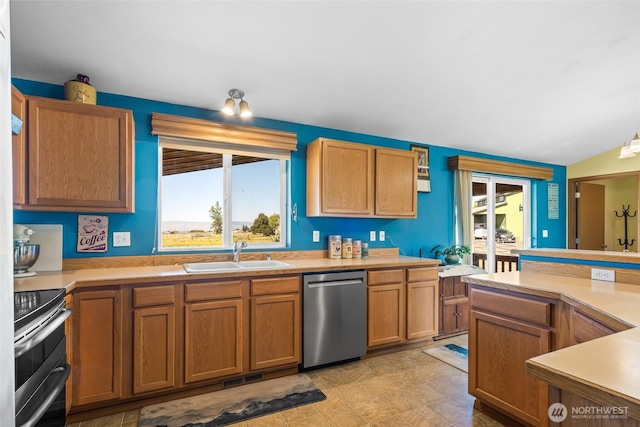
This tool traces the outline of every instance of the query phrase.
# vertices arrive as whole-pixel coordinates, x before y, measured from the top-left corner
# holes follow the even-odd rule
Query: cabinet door
[[[417,217],[417,153],[412,151],[391,149],[383,149],[377,148],[376,153],[375,206],[375,214],[380,216],[403,217]]]
[[[251,370],[255,370],[301,362],[301,330],[300,299],[299,294],[290,294],[286,295],[273,295],[251,298],[251,347],[250,352]]]
[[[442,308],[443,312],[441,317],[442,319],[442,328],[441,333],[445,334],[457,331],[458,320],[457,311],[457,305],[454,299],[449,299],[443,301]]]
[[[134,314],[133,375],[134,375],[133,388],[133,393],[142,393],[171,387],[175,387],[175,338],[176,334],[175,327],[175,305],[135,309]]]
[[[437,281],[430,281],[426,282],[407,283],[407,330],[406,335],[408,340],[433,336],[437,335],[438,320],[437,305],[438,300],[437,295]]]
[[[368,326],[367,337],[367,346],[371,347],[382,345],[402,342],[404,333],[403,328],[403,321],[405,317],[404,310],[404,306],[403,283],[396,284],[368,286],[367,291],[368,296],[367,307],[367,322]]]
[[[469,370],[469,393],[488,403],[533,425],[541,426],[548,425],[548,385],[530,376],[525,373],[525,361],[533,357],[546,353],[550,350],[550,331],[544,329],[501,317],[477,311],[472,309],[470,313]]]
[[[374,149],[370,146],[320,138],[307,146],[307,216],[369,216],[374,214]]]
[[[456,326],[458,330],[467,330],[469,327],[469,305],[468,300],[464,301],[465,302],[459,301],[456,305],[457,324]]]
[[[185,382],[188,383],[240,373],[242,369],[242,301],[238,299],[188,304],[185,307]]]
[[[74,364],[73,369],[72,406],[82,405],[116,399],[122,397],[122,327],[121,290],[116,290],[92,291],[80,292],[73,294],[73,313],[72,340],[73,350],[72,359]]]
[[[17,205],[24,205],[27,201],[27,185],[26,181],[27,173],[27,154],[26,137],[27,131],[26,108],[26,100],[22,93],[12,85],[12,113],[24,122],[22,128],[18,135],[12,135],[12,149],[13,171],[13,203]]]
[[[28,97],[28,202],[30,206],[58,210],[98,212],[133,212],[133,119],[131,111],[59,100]]]

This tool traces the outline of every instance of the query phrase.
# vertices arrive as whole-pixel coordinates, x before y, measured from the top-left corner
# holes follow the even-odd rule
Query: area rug
[[[327,398],[304,373],[241,386],[187,398],[162,403],[142,408],[138,425],[140,427],[207,427],[222,426],[311,403],[323,400]]]
[[[468,372],[468,351],[466,341],[467,336],[464,336],[464,341],[462,337],[454,342],[450,342],[437,347],[433,347],[423,350],[423,352],[440,360],[465,372]]]

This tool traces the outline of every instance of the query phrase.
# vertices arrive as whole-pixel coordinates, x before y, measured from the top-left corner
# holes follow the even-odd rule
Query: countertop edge
[[[512,249],[511,253],[515,255],[520,255],[536,257],[543,257],[564,259],[576,261],[599,261],[632,264],[640,264],[640,253],[634,252],[601,251],[570,249],[544,248],[533,248],[531,249]]]

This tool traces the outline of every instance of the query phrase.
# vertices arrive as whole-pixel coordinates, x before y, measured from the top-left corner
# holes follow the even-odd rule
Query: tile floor
[[[409,427],[430,426],[467,426],[494,427],[503,425],[473,409],[473,398],[467,394],[467,374],[422,352],[423,348],[433,345],[443,345],[450,341],[444,340],[431,343],[422,347],[374,357],[336,366],[306,372],[328,398],[324,401],[272,414],[235,424],[240,427],[295,427],[318,426],[332,427],[369,426]],[[114,415],[72,424],[68,427],[137,427],[139,411],[130,411]]]

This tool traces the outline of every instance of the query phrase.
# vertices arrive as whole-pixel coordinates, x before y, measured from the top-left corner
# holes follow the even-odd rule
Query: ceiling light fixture
[[[632,151],[629,140],[628,142],[627,140],[622,147],[620,151],[620,155],[619,155],[618,159],[622,159],[627,158],[636,157],[636,154]]]
[[[625,141],[620,151],[619,159],[627,158],[636,157],[636,153],[640,152],[640,133],[636,133],[631,141]]]
[[[630,142],[630,147],[631,151],[635,153],[640,152],[640,133],[636,133],[633,138]]]
[[[252,113],[247,102],[243,99],[244,95],[244,91],[240,89],[231,89],[229,92],[229,98],[226,99],[222,112],[228,115],[233,115],[235,108],[235,100],[240,100],[239,104],[239,108],[240,116],[244,118],[252,116]]]

